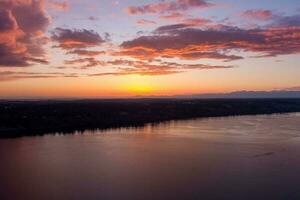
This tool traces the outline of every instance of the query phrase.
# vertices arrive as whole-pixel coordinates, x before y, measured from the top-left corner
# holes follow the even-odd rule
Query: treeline
[[[156,123],[169,120],[174,120],[195,118],[224,116],[266,114],[293,112],[300,112],[300,99],[210,99],[202,100],[162,99],[135,99],[127,100],[86,100],[60,101],[56,100],[46,101],[0,101],[0,137],[14,137],[36,135],[41,135],[51,133],[72,133],[75,131],[82,131],[88,129],[99,129],[123,127],[136,126],[140,126],[146,123]]]

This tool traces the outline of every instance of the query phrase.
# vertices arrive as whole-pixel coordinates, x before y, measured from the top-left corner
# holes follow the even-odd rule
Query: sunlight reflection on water
[[[140,134],[144,135],[148,134],[153,135],[158,135],[168,137],[179,137],[212,138],[216,139],[216,137],[234,137],[254,139],[258,138],[261,139],[273,140],[282,139],[288,139],[291,137],[300,137],[300,113],[292,113],[290,114],[280,114],[268,115],[246,116],[222,117],[213,118],[173,121],[156,124],[148,124],[142,127],[121,128],[104,130],[97,130],[80,132],[76,132],[75,135],[83,135],[87,136],[94,135],[104,135],[108,134],[119,135],[135,135]]]

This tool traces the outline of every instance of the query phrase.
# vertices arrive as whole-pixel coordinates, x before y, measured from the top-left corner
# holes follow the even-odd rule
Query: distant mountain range
[[[200,99],[204,99],[225,98],[300,98],[300,90],[298,91],[277,90],[273,91],[240,91],[228,93],[213,93],[201,94],[183,95],[179,95],[171,96],[171,98],[187,98]]]
[[[300,98],[300,88],[293,88],[295,89],[290,88],[289,90],[285,90],[263,91],[239,91],[227,93],[211,93],[193,94],[173,95],[169,96],[165,95],[158,96],[154,95],[142,95],[127,97],[113,97],[115,96],[110,97],[104,96],[106,97],[95,97],[91,98],[85,97],[86,98],[78,97],[71,97],[67,98],[63,97],[13,97],[15,98],[9,97],[0,97],[0,101],[12,100],[33,101],[38,100],[36,101],[43,100],[75,100],[98,99],[172,99],[170,98],[179,99],[248,99],[255,99],[286,98]]]

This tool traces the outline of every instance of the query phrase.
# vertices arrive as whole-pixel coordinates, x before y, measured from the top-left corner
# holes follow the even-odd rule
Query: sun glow
[[[154,85],[147,81],[142,78],[142,77],[135,76],[125,85],[124,86],[124,90],[128,91],[131,94],[136,95],[140,95],[149,94],[155,92],[155,90]]]

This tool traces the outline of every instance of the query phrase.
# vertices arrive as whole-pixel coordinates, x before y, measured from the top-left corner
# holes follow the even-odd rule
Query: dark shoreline
[[[197,118],[218,117],[248,115],[268,114],[300,112],[300,99],[200,99],[121,99],[117,100],[51,100],[29,101],[0,101],[0,138],[10,138],[26,136],[36,136],[54,133],[68,134],[77,131],[114,128],[142,126],[149,123],[157,123],[175,120],[179,120]]]

